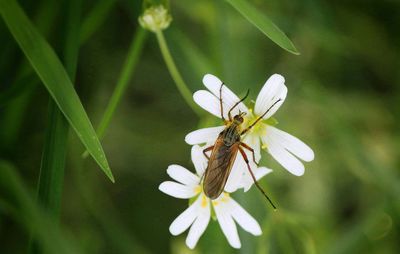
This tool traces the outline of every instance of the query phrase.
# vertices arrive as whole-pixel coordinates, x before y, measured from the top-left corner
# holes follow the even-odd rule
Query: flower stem
[[[97,129],[97,133],[100,140],[103,138],[106,130],[109,125],[117,107],[128,85],[133,73],[139,58],[143,45],[148,33],[144,29],[140,28],[132,40],[129,50],[128,55],[126,59],[121,72],[116,86],[111,97],[104,114]],[[88,156],[88,152],[86,150],[82,155],[83,159]]]
[[[115,89],[109,102],[107,106],[106,110],[98,127],[97,131],[99,138],[103,138],[105,131],[108,126],[115,111],[121,99],[132,76],[134,70],[138,61],[147,33],[144,29],[139,28],[139,29],[131,44],[129,49],[128,56],[125,62]]]
[[[192,99],[192,94],[188,87],[184,81],[177,68],[170,52],[164,36],[162,30],[157,30],[156,33],[157,40],[163,57],[171,76],[175,83],[179,91],[186,102],[196,114],[200,116],[201,114],[200,110],[199,109],[195,104]]]

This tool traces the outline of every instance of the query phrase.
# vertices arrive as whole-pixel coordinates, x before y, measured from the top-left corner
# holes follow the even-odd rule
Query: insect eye
[[[241,115],[236,115],[234,118],[235,121],[241,123],[243,122],[243,117],[239,116]]]

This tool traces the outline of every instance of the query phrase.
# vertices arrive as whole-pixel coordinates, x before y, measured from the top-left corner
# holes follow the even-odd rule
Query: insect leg
[[[275,210],[276,210],[276,207],[271,200],[267,195],[265,192],[258,183],[258,182],[255,177],[250,167],[249,162],[247,156],[244,151],[240,146],[239,149],[239,150],[245,161],[247,165],[247,167],[254,182],[254,183],[256,186],[262,193],[267,199]]]
[[[242,135],[246,133],[248,131],[264,117],[276,104],[282,100],[283,99],[279,99],[273,103],[267,110],[266,112],[265,112],[252,123],[252,124],[242,131],[240,135]]]
[[[222,89],[224,85],[224,83],[221,83],[220,90],[219,88],[219,92],[220,110],[221,118],[224,122],[225,123],[226,121],[224,117],[223,110],[222,92]],[[231,119],[229,116],[229,120],[231,121]]]
[[[228,112],[229,119],[232,123],[232,118],[231,113],[233,109],[246,99],[249,94],[249,90],[247,90],[246,95],[240,100],[234,104]]]
[[[256,161],[255,156],[254,149],[247,145],[246,143],[240,142],[240,145],[247,149],[248,150],[252,153],[253,161],[258,167],[259,165]]]
[[[206,152],[210,151],[214,148],[214,144],[213,146],[211,146],[207,148],[206,147],[203,151],[204,156],[209,160],[210,158],[206,153]]]

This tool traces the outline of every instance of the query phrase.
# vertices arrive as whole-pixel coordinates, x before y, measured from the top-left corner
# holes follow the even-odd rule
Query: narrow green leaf
[[[300,54],[291,41],[270,19],[259,10],[254,7],[245,0],[225,0],[230,4],[240,13],[251,23],[255,26],[268,37],[279,46],[284,49],[291,53],[298,55]]]
[[[64,174],[66,152],[69,127],[68,123],[64,116],[52,99],[50,99],[49,106],[48,123],[42,156],[41,166],[40,170],[38,186],[38,199],[43,207],[47,209],[49,213],[55,220],[59,220],[59,215],[62,193]],[[76,68],[78,60],[80,18],[81,8],[81,0],[63,0],[61,4],[64,8],[65,16],[65,20],[62,25],[64,33],[61,35],[63,44],[60,55],[66,70],[72,80],[75,80]]]
[[[68,232],[61,229],[52,216],[48,216],[48,213],[39,206],[38,206],[27,187],[23,182],[16,168],[11,164],[0,159],[0,218],[3,219],[4,212],[6,216],[6,220],[11,217],[17,223],[21,225],[25,230],[27,232],[34,231],[38,240],[44,248],[45,253],[58,253],[62,254],[79,253],[83,253],[73,236]],[[24,244],[20,240],[17,244]]]
[[[54,100],[86,148],[113,183],[114,179],[101,145],[95,132],[75,90],[62,64],[52,49],[45,40],[38,32],[15,0],[0,0],[0,12],[6,24],[17,42],[47,89]]]

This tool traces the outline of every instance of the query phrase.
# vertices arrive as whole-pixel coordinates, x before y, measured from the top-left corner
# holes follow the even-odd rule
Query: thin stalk
[[[186,102],[196,114],[200,116],[201,114],[200,110],[199,109],[193,101],[192,98],[192,93],[184,81],[177,68],[170,52],[166,41],[162,31],[159,29],[156,33],[157,40],[163,57],[171,76],[175,83],[179,91]]]
[[[128,55],[123,66],[116,86],[111,97],[104,114],[97,129],[97,134],[100,140],[103,138],[106,130],[109,125],[117,107],[121,100],[121,99],[125,92],[134,71],[143,48],[144,42],[146,38],[148,33],[144,29],[140,28],[132,40],[128,53]],[[90,154],[86,150],[81,156],[85,158]]]
[[[127,58],[122,69],[118,82],[107,106],[106,110],[99,125],[97,129],[97,133],[100,139],[104,137],[105,130],[108,126],[115,111],[125,91],[135,69],[141,52],[143,47],[144,42],[147,35],[147,32],[143,29],[139,28],[139,29],[136,35],[133,39],[131,43]]]
[[[49,124],[46,133],[45,143],[44,145],[38,185],[38,200],[55,222],[59,220],[60,209],[64,176],[65,160],[66,155],[69,124],[60,110],[54,101],[50,99],[49,106]],[[74,0],[72,1],[66,1],[67,7],[67,17],[65,25],[65,38],[63,42],[62,57],[63,62],[71,80],[75,79],[79,45],[79,18],[81,6],[80,0]],[[30,253],[40,253],[41,249],[36,242],[31,242]]]
[[[82,22],[80,34],[80,44],[84,44],[87,40],[97,29],[104,21],[107,17],[110,11],[116,2],[116,0],[105,0],[101,1],[98,1],[95,6],[94,6],[86,17]]]

